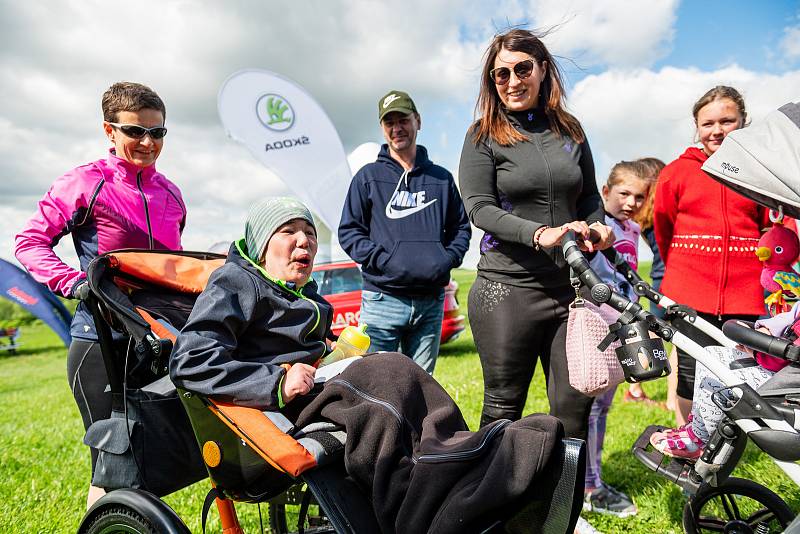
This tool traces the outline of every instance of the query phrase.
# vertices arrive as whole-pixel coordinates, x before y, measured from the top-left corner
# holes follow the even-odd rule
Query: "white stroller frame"
[[[741,386],[749,386],[701,345],[675,328],[670,341],[706,367],[728,388],[734,389],[739,388],[737,397],[741,398]],[[665,308],[679,305],[672,299],[654,290],[612,249],[602,252],[633,286],[636,293]],[[700,316],[683,316],[684,320],[717,342],[720,346],[732,349],[741,343],[729,338],[719,329]],[[800,418],[800,408],[797,408],[795,418],[795,428],[784,419],[758,418],[773,429],[787,432],[800,434]],[[770,456],[779,468],[800,487],[800,463],[783,461]],[[744,418],[734,422],[746,433],[761,429],[761,425],[751,419]],[[699,472],[703,469],[702,462],[698,462]],[[717,454],[723,455],[727,450]]]
[[[743,435],[760,445],[751,434],[766,429],[783,432],[793,438],[796,446],[800,441],[800,406],[795,411],[795,428],[749,386],[701,345],[671,325],[645,310],[637,303],[614,291],[593,272],[587,260],[576,244],[574,234],[569,233],[562,244],[567,262],[583,284],[590,288],[592,299],[599,304],[608,304],[622,314],[617,326],[645,321],[650,331],[679,347],[708,368],[737,398],[732,410],[742,404],[746,412],[757,412],[753,417],[732,417],[726,412],[726,424],[734,424],[743,431]],[[634,455],[648,467],[676,483],[693,496],[704,496],[698,500],[700,509],[718,487],[721,493],[737,494],[736,488],[725,483],[735,481],[728,476],[738,461],[746,439],[742,435],[724,436],[717,430],[707,445],[702,457],[693,465],[684,461],[673,461],[658,452],[646,453],[650,434],[662,427],[649,426],[633,447]],[[757,500],[761,503],[777,501],[777,505],[768,506],[748,519],[758,522],[764,519],[781,521],[783,525],[789,522],[793,514],[783,500],[768,489],[755,483],[749,483],[757,488],[763,500]],[[690,323],[723,346],[732,348],[738,344],[702,318],[694,316]],[[800,464],[776,458],[765,450],[768,455],[793,482],[800,487]],[[693,532],[700,518],[690,500],[684,508],[684,527]],[[800,362],[800,348],[784,341],[781,346],[793,347],[792,357]],[[785,532],[800,533],[800,515]],[[770,340],[777,338],[743,327],[738,327]],[[660,303],[671,305],[672,300],[660,295]],[[768,346],[756,346],[760,350],[776,355]],[[694,523],[691,527],[687,525],[687,520]],[[613,328],[618,332],[624,329]]]

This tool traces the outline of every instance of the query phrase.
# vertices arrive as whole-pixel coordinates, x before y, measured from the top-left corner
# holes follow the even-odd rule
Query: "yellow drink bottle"
[[[343,359],[355,356],[360,356],[368,351],[370,344],[370,339],[366,332],[367,324],[362,324],[357,327],[353,326],[348,326],[342,330],[340,334],[334,350],[327,356],[323,360],[320,366],[327,365]]]

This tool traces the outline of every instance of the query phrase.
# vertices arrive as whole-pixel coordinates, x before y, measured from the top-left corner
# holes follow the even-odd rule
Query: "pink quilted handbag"
[[[597,346],[608,333],[608,326],[617,320],[620,314],[605,304],[599,307],[578,297],[570,306],[566,338],[566,350],[570,385],[587,396],[597,396],[625,381],[624,375],[614,350],[621,345],[616,341],[603,351],[598,350]]]

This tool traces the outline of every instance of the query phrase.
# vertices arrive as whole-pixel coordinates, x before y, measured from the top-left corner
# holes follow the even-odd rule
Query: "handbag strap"
[[[570,284],[573,288],[575,292],[575,299],[572,305],[574,307],[582,307],[584,304],[584,300],[580,294],[581,281],[580,280],[572,268],[572,267],[569,268]]]

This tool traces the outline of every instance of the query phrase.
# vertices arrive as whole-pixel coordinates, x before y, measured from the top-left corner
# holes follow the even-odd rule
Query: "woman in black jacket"
[[[564,94],[558,66],[540,39],[527,30],[515,29],[494,38],[485,55],[476,113],[480,116],[468,131],[462,151],[459,173],[461,191],[470,221],[484,232],[477,278],[469,294],[469,317],[484,376],[485,390],[481,426],[501,418],[520,419],[537,360],[541,360],[545,373],[551,414],[562,420],[567,436],[586,439],[587,421],[592,401],[569,385],[565,346],[568,305],[575,295],[569,280],[569,270],[559,246],[567,231],[577,232],[580,246],[589,251],[609,247],[615,240],[610,228],[603,224],[602,201],[597,189],[592,155],[579,121],[564,109]]]

